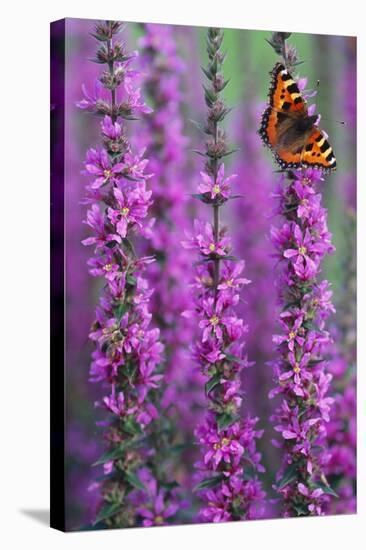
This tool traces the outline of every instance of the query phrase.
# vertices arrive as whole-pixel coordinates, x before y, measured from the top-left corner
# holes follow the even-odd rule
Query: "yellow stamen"
[[[223,438],[221,442],[222,447],[223,446],[225,445],[225,446],[229,444],[230,442],[231,441],[227,438]]]
[[[155,523],[158,524],[162,524],[164,522],[164,518],[161,516],[156,516],[155,519]]]
[[[307,251],[306,247],[302,246],[298,248],[298,250],[299,254],[304,255],[305,255]]]
[[[291,340],[295,338],[296,337],[296,333],[292,331],[289,333],[289,339]]]
[[[219,184],[218,186],[217,184],[213,186],[213,191],[215,194],[219,194],[220,193],[220,189]]]
[[[300,371],[300,367],[299,369],[298,363],[295,363],[295,365],[293,369],[294,373],[298,374]]]
[[[129,211],[130,211],[128,207],[125,207],[121,209],[121,212],[122,216],[126,217],[128,215]]]
[[[112,267],[112,265],[113,264],[109,263],[104,266],[104,270],[108,272],[111,271]]]
[[[226,281],[227,285],[227,286],[232,287],[233,285],[233,279],[230,279]]]
[[[212,242],[209,246],[209,250],[212,252],[216,251],[215,250],[215,244],[213,243]]]
[[[216,326],[219,322],[219,318],[215,315],[210,318],[210,323],[214,326]]]
[[[109,178],[112,174],[111,170],[107,169],[106,170],[105,168],[104,173],[105,178]]]

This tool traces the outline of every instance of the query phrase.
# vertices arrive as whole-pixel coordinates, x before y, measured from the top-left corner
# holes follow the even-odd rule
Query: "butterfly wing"
[[[271,84],[269,92],[269,104],[263,114],[259,131],[262,140],[273,152],[276,161],[283,169],[292,168],[299,168],[304,165],[316,167],[326,170],[335,169],[336,163],[332,150],[323,133],[315,125],[309,135],[296,135],[295,147],[284,146],[284,138],[294,133],[292,128],[295,120],[308,117],[307,105],[300,92],[298,86],[290,74],[282,63],[277,63],[271,73]]]
[[[303,165],[310,167],[319,168],[327,171],[336,169],[336,158],[324,132],[315,126],[314,127],[313,131],[308,139],[304,148],[301,161]]]
[[[306,103],[302,97],[297,84],[282,63],[277,63],[271,72],[271,85],[269,93],[269,103],[271,107],[280,112],[288,113],[289,112],[306,115],[307,113]]]
[[[288,113],[292,113],[299,116],[305,116],[307,112],[306,104],[301,95],[298,86],[282,63],[277,63],[271,72],[271,83],[268,96],[269,100],[269,104],[263,114],[259,133],[264,143],[274,150],[278,143],[278,128],[285,119],[288,118]]]

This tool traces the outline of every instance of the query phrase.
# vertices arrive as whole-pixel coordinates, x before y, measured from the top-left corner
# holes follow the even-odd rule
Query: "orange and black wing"
[[[294,151],[280,145],[279,140],[281,125],[285,124],[289,117],[296,118],[306,117],[308,113],[306,104],[295,81],[282,63],[277,63],[271,73],[271,84],[269,92],[269,104],[263,114],[259,131],[262,140],[273,152],[276,161],[283,169],[292,168],[299,168],[303,166],[312,166],[326,171],[335,169],[336,161],[332,149],[323,132],[315,126],[309,138],[305,140],[303,146]]]
[[[310,167],[318,168],[327,171],[336,169],[336,160],[331,146],[328,141],[326,135],[317,127],[315,125],[312,133],[307,141],[302,154],[301,164]]]
[[[298,86],[290,74],[282,63],[277,63],[271,72],[271,83],[268,96],[269,100],[269,104],[263,114],[259,131],[262,141],[272,149],[276,148],[278,141],[278,127],[287,113],[297,114],[299,116],[306,116],[307,112],[306,104],[300,93]]]

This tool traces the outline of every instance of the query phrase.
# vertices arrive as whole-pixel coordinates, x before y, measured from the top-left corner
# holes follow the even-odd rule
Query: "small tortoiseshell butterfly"
[[[263,114],[259,133],[264,143],[271,149],[278,164],[284,169],[306,167],[313,167],[325,171],[334,170],[336,166],[336,161],[332,148],[327,140],[326,135],[315,125],[318,115],[309,115],[306,103],[301,94],[295,81],[282,63],[277,63],[270,74],[272,78],[269,94],[269,104]]]

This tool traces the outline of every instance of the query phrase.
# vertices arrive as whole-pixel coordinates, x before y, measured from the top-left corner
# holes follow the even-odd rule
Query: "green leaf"
[[[123,426],[123,430],[127,432],[132,435],[139,435],[143,433],[141,427],[135,419],[131,416],[124,421]]]
[[[127,482],[135,488],[146,492],[146,487],[134,473],[129,471],[124,472],[124,477]]]
[[[297,62],[292,63],[292,67],[295,67],[300,65],[306,62],[302,60],[299,61],[295,61]]]
[[[233,416],[227,413],[222,413],[224,414],[220,415],[217,421],[218,431],[219,433],[237,421],[238,417],[237,416]]]
[[[255,466],[249,464],[248,466],[245,466],[243,474],[243,479],[246,480],[251,480],[255,479],[257,475],[257,471],[255,467]]]
[[[127,311],[129,307],[129,305],[125,303],[121,303],[115,308],[114,309],[114,315],[119,322]]]
[[[309,330],[313,330],[317,332],[322,332],[318,325],[312,321],[308,320],[309,321],[305,321],[303,324],[304,327]]]
[[[131,275],[127,275],[126,280],[126,281],[129,285],[134,286],[136,285],[136,281],[137,282],[135,277]]]
[[[326,494],[339,498],[339,496],[330,486],[320,482],[319,482],[315,484],[315,488],[321,488],[325,494]]]
[[[307,367],[312,367],[318,365],[318,364],[323,362],[326,360],[322,359],[318,359],[316,360],[312,360],[307,363]]]
[[[192,197],[201,201],[205,203],[209,203],[213,202],[211,198],[210,199],[210,195],[206,194],[202,194],[194,193],[196,194],[191,194]]]
[[[180,487],[180,484],[176,481],[174,480],[170,482],[160,482],[160,485],[166,489],[169,490],[171,490],[175,488]]]
[[[231,150],[230,150],[223,154],[222,157],[225,157],[235,153],[239,151],[241,149],[236,148]]]
[[[240,198],[245,198],[245,196],[241,194],[237,194],[239,195],[231,195],[228,199],[228,200],[232,200]]]
[[[309,510],[306,504],[294,504],[293,507],[297,513],[298,516],[305,516],[309,515]]]
[[[224,479],[224,475],[220,475],[213,477],[204,479],[198,484],[194,487],[194,491],[196,491],[204,489],[212,488],[216,486]]]
[[[108,503],[103,506],[100,510],[93,524],[94,525],[109,518],[113,516],[119,511],[121,510],[121,503],[117,503],[113,502],[115,503]]]
[[[290,483],[296,480],[298,476],[297,475],[297,466],[296,464],[292,464],[285,470],[284,475],[278,485],[278,489],[282,489]]]
[[[225,353],[225,357],[230,361],[238,363],[241,363],[242,361],[242,359],[237,356],[234,355],[229,353]]]
[[[215,91],[203,85],[204,90],[205,94],[206,102],[207,102],[209,107],[211,107],[214,102],[218,99],[218,95],[215,92]]]
[[[112,460],[116,460],[122,457],[125,451],[125,450],[128,446],[127,444],[121,445],[114,449],[109,450],[103,453],[97,461],[93,463],[93,466],[95,466],[103,464]]]
[[[201,67],[201,69],[206,76],[209,80],[212,80],[212,75],[203,67]]]
[[[192,151],[199,155],[203,157],[209,156],[207,154],[207,153],[197,150],[194,150]]]
[[[112,240],[114,241],[110,241],[106,243],[105,242],[105,246],[111,249],[115,247],[117,245],[117,241],[116,241]]]
[[[130,362],[125,364],[124,373],[123,373],[128,379],[130,383],[131,384],[132,384],[134,376],[135,376],[137,369],[137,364],[135,363]]]
[[[219,122],[225,119],[225,118],[232,110],[232,108],[225,108],[222,112],[219,117],[216,118],[217,122]]]
[[[210,74],[211,74],[214,78],[218,70],[218,62],[216,56],[209,65],[208,69]]]
[[[211,378],[208,381],[205,385],[206,396],[207,395],[208,395],[210,391],[211,391],[219,384],[223,374],[219,373],[217,374],[216,374]]]

